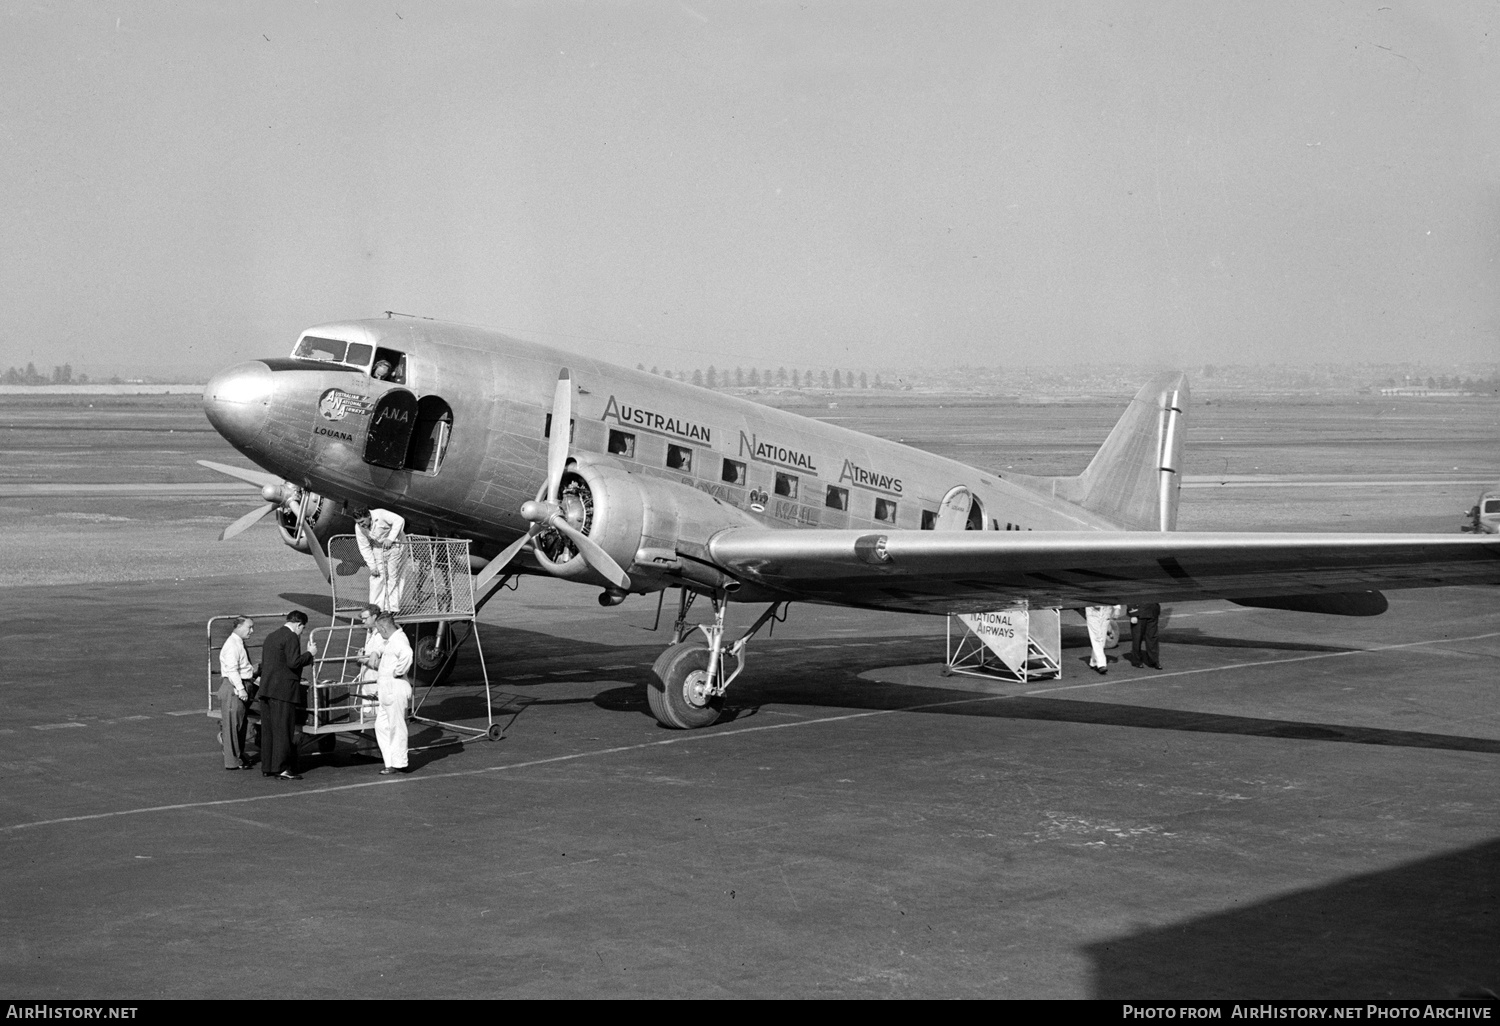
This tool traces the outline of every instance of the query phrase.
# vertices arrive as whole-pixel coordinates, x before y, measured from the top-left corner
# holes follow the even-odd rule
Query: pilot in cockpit
[[[389,361],[382,359],[377,361],[372,369],[372,377],[378,380],[389,380],[391,376],[392,366]]]

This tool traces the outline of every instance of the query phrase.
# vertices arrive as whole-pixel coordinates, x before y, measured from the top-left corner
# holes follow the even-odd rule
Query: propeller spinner
[[[476,578],[474,584],[476,592],[482,592],[525,547],[546,531],[554,531],[569,540],[587,564],[619,589],[629,589],[630,578],[612,557],[572,522],[564,505],[561,487],[568,456],[573,385],[569,369],[563,368],[555,386],[547,464],[547,477],[535,500],[527,501],[520,509],[521,516],[531,524],[527,532],[495,557]]]
[[[276,476],[263,472],[239,468],[200,459],[198,463],[208,469],[259,487],[265,505],[244,515],[222,531],[218,540],[224,541],[241,533],[268,515],[278,510],[284,510],[294,518],[295,530],[294,537],[306,540],[308,547],[325,579],[331,580],[331,570],[321,543],[316,534],[306,522],[312,494]]]

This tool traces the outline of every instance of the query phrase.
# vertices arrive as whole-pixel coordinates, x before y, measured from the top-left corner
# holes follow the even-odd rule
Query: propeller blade
[[[306,513],[308,504],[311,498],[311,493],[304,493],[298,509],[297,520],[299,537],[307,541],[309,550],[325,580],[331,583],[332,572],[321,543],[316,534],[306,522]]]
[[[532,534],[528,531],[499,554],[474,577],[473,587],[475,594],[482,594],[484,590],[532,539]]]
[[[234,522],[223,530],[218,538],[221,542],[241,533],[278,508],[277,504],[272,503],[250,512]]]
[[[304,527],[303,534],[307,538],[310,551],[326,581],[331,583],[332,571],[325,552],[321,543],[314,532],[309,528]]]
[[[575,528],[559,513],[549,521],[549,526],[555,528],[572,540],[581,555],[592,568],[621,589],[630,589],[630,578],[605,550]]]
[[[263,471],[243,469],[205,460],[197,460],[198,464],[208,469],[259,487],[274,486],[280,486],[284,483],[281,478]]]
[[[554,503],[558,501],[561,480],[565,468],[571,440],[571,410],[573,387],[570,372],[566,367],[560,371],[555,391],[548,451],[547,472],[547,500]]]

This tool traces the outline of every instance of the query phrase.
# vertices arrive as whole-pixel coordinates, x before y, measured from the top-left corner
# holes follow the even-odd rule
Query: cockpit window
[[[1500,513],[1500,499],[1495,499],[1486,499],[1483,505],[1483,514],[1491,514]]]
[[[295,358],[331,363],[336,363],[362,370],[369,368],[374,350],[374,346],[364,343],[348,343],[342,340],[324,338],[310,335],[302,337],[293,354]]]
[[[297,358],[328,362],[344,362],[348,345],[345,341],[309,336],[304,336],[292,355]]]

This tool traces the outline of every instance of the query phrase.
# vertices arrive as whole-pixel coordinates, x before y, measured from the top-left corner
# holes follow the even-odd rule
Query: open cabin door
[[[985,525],[983,508],[979,499],[965,486],[958,486],[951,489],[943,498],[936,519],[935,529],[940,531],[955,530],[983,530]]]
[[[367,463],[392,469],[405,469],[407,456],[417,418],[418,401],[412,393],[404,389],[392,389],[378,399],[372,412],[365,445],[364,459]]]

